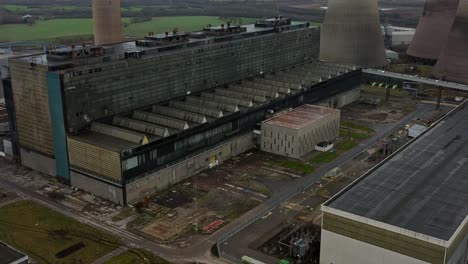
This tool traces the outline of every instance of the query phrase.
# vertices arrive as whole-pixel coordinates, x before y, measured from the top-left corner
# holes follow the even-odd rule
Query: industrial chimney
[[[120,0],[92,0],[92,4],[94,25],[94,45],[102,45],[121,42],[123,38],[122,35],[121,14],[120,6]]]
[[[453,23],[459,0],[426,0],[423,14],[419,21],[415,35],[408,49],[407,54],[413,57],[431,60],[437,60],[446,40],[451,27]]]
[[[344,63],[369,67],[378,67],[385,66],[387,63],[382,32],[379,21],[379,17],[377,0],[328,0],[328,7],[324,22],[321,31],[320,60],[324,61]]]
[[[450,81],[468,84],[468,0],[460,0],[459,6],[452,26],[446,42],[437,62],[433,70],[433,74],[437,77]]]

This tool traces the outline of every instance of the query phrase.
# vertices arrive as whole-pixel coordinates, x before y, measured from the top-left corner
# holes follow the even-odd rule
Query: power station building
[[[289,112],[277,116],[264,121],[261,126],[261,150],[280,155],[295,158],[299,158],[314,150],[316,145],[325,141],[330,141],[338,137],[340,124],[340,110],[321,106],[309,105],[303,105]]]
[[[224,25],[208,27],[198,32],[185,33],[176,31],[157,34],[150,32],[144,39],[108,45],[78,46],[50,50],[43,54],[10,59],[11,82],[5,82],[11,118],[13,122],[12,136],[17,155],[23,165],[54,176],[72,185],[121,204],[132,202],[253,147],[255,143],[251,132],[264,120],[267,113],[315,102],[351,91],[361,84],[361,71],[349,66],[318,62],[320,29],[301,22],[292,22],[289,18],[278,17],[259,21],[250,25]]]
[[[322,207],[323,212],[320,263],[329,264],[359,263],[364,264],[388,264],[392,263],[407,264],[463,264],[468,262],[468,142],[466,117],[468,113],[467,103],[447,115],[444,119],[413,142],[385,161],[326,202]]]

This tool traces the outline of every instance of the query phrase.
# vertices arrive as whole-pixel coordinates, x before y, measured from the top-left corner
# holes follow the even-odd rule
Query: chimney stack
[[[383,38],[379,20],[379,14],[377,0],[328,0],[328,7],[323,25],[321,31],[320,56],[320,60],[325,61],[343,63],[367,67],[381,67],[387,64]]]
[[[407,54],[413,57],[430,60],[437,60],[448,36],[451,27],[453,23],[456,12],[458,6],[459,0],[426,0],[426,1],[423,13],[419,21],[415,35],[408,49]]]
[[[445,44],[437,62],[433,70],[434,75],[439,78],[444,78],[445,80],[459,83],[468,84],[468,0],[460,0],[458,9],[452,26]]]
[[[94,45],[102,45],[115,43],[122,42],[123,38],[122,32],[121,13],[121,9],[120,0],[92,0],[92,5],[94,25]]]

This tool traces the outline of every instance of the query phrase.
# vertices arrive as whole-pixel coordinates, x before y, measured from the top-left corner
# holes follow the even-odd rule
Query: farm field
[[[55,263],[69,264],[76,263],[90,263],[102,256],[105,255],[119,247],[121,243],[117,238],[109,234],[104,233],[94,228],[67,217],[57,212],[30,201],[23,200],[0,207],[0,240],[24,252],[40,264]]]
[[[38,20],[34,25],[30,26],[23,24],[18,24],[0,25],[0,42],[8,42],[34,40],[51,40],[63,38],[80,37],[91,38],[93,31],[93,23],[91,18],[82,18],[78,19],[64,19]],[[130,23],[131,18],[123,18],[122,23],[129,25],[123,28],[124,36],[127,37],[137,38],[145,35],[149,32],[162,33],[177,28],[181,31],[191,31],[200,29],[209,24],[216,25],[225,22],[217,16],[174,16],[172,17],[156,17],[149,21],[138,23]],[[241,18],[241,23],[247,23],[255,21],[253,18]]]

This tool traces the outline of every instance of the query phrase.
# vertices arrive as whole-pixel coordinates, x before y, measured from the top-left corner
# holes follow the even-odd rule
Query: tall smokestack
[[[94,45],[102,45],[121,42],[123,38],[122,35],[121,12],[120,7],[120,0],[92,0],[92,4],[94,25]]]
[[[433,70],[433,74],[437,77],[450,81],[468,84],[468,0],[460,0],[459,6],[452,26],[446,42],[440,56],[438,61]]]
[[[432,60],[437,60],[443,47],[453,23],[459,0],[426,0],[426,2],[422,16],[419,21],[415,35],[408,49],[407,54],[413,57]]]
[[[328,7],[321,32],[320,60],[324,61],[337,62],[370,67],[378,67],[385,66],[387,62],[384,46],[382,31],[380,26],[377,0],[328,0]]]

